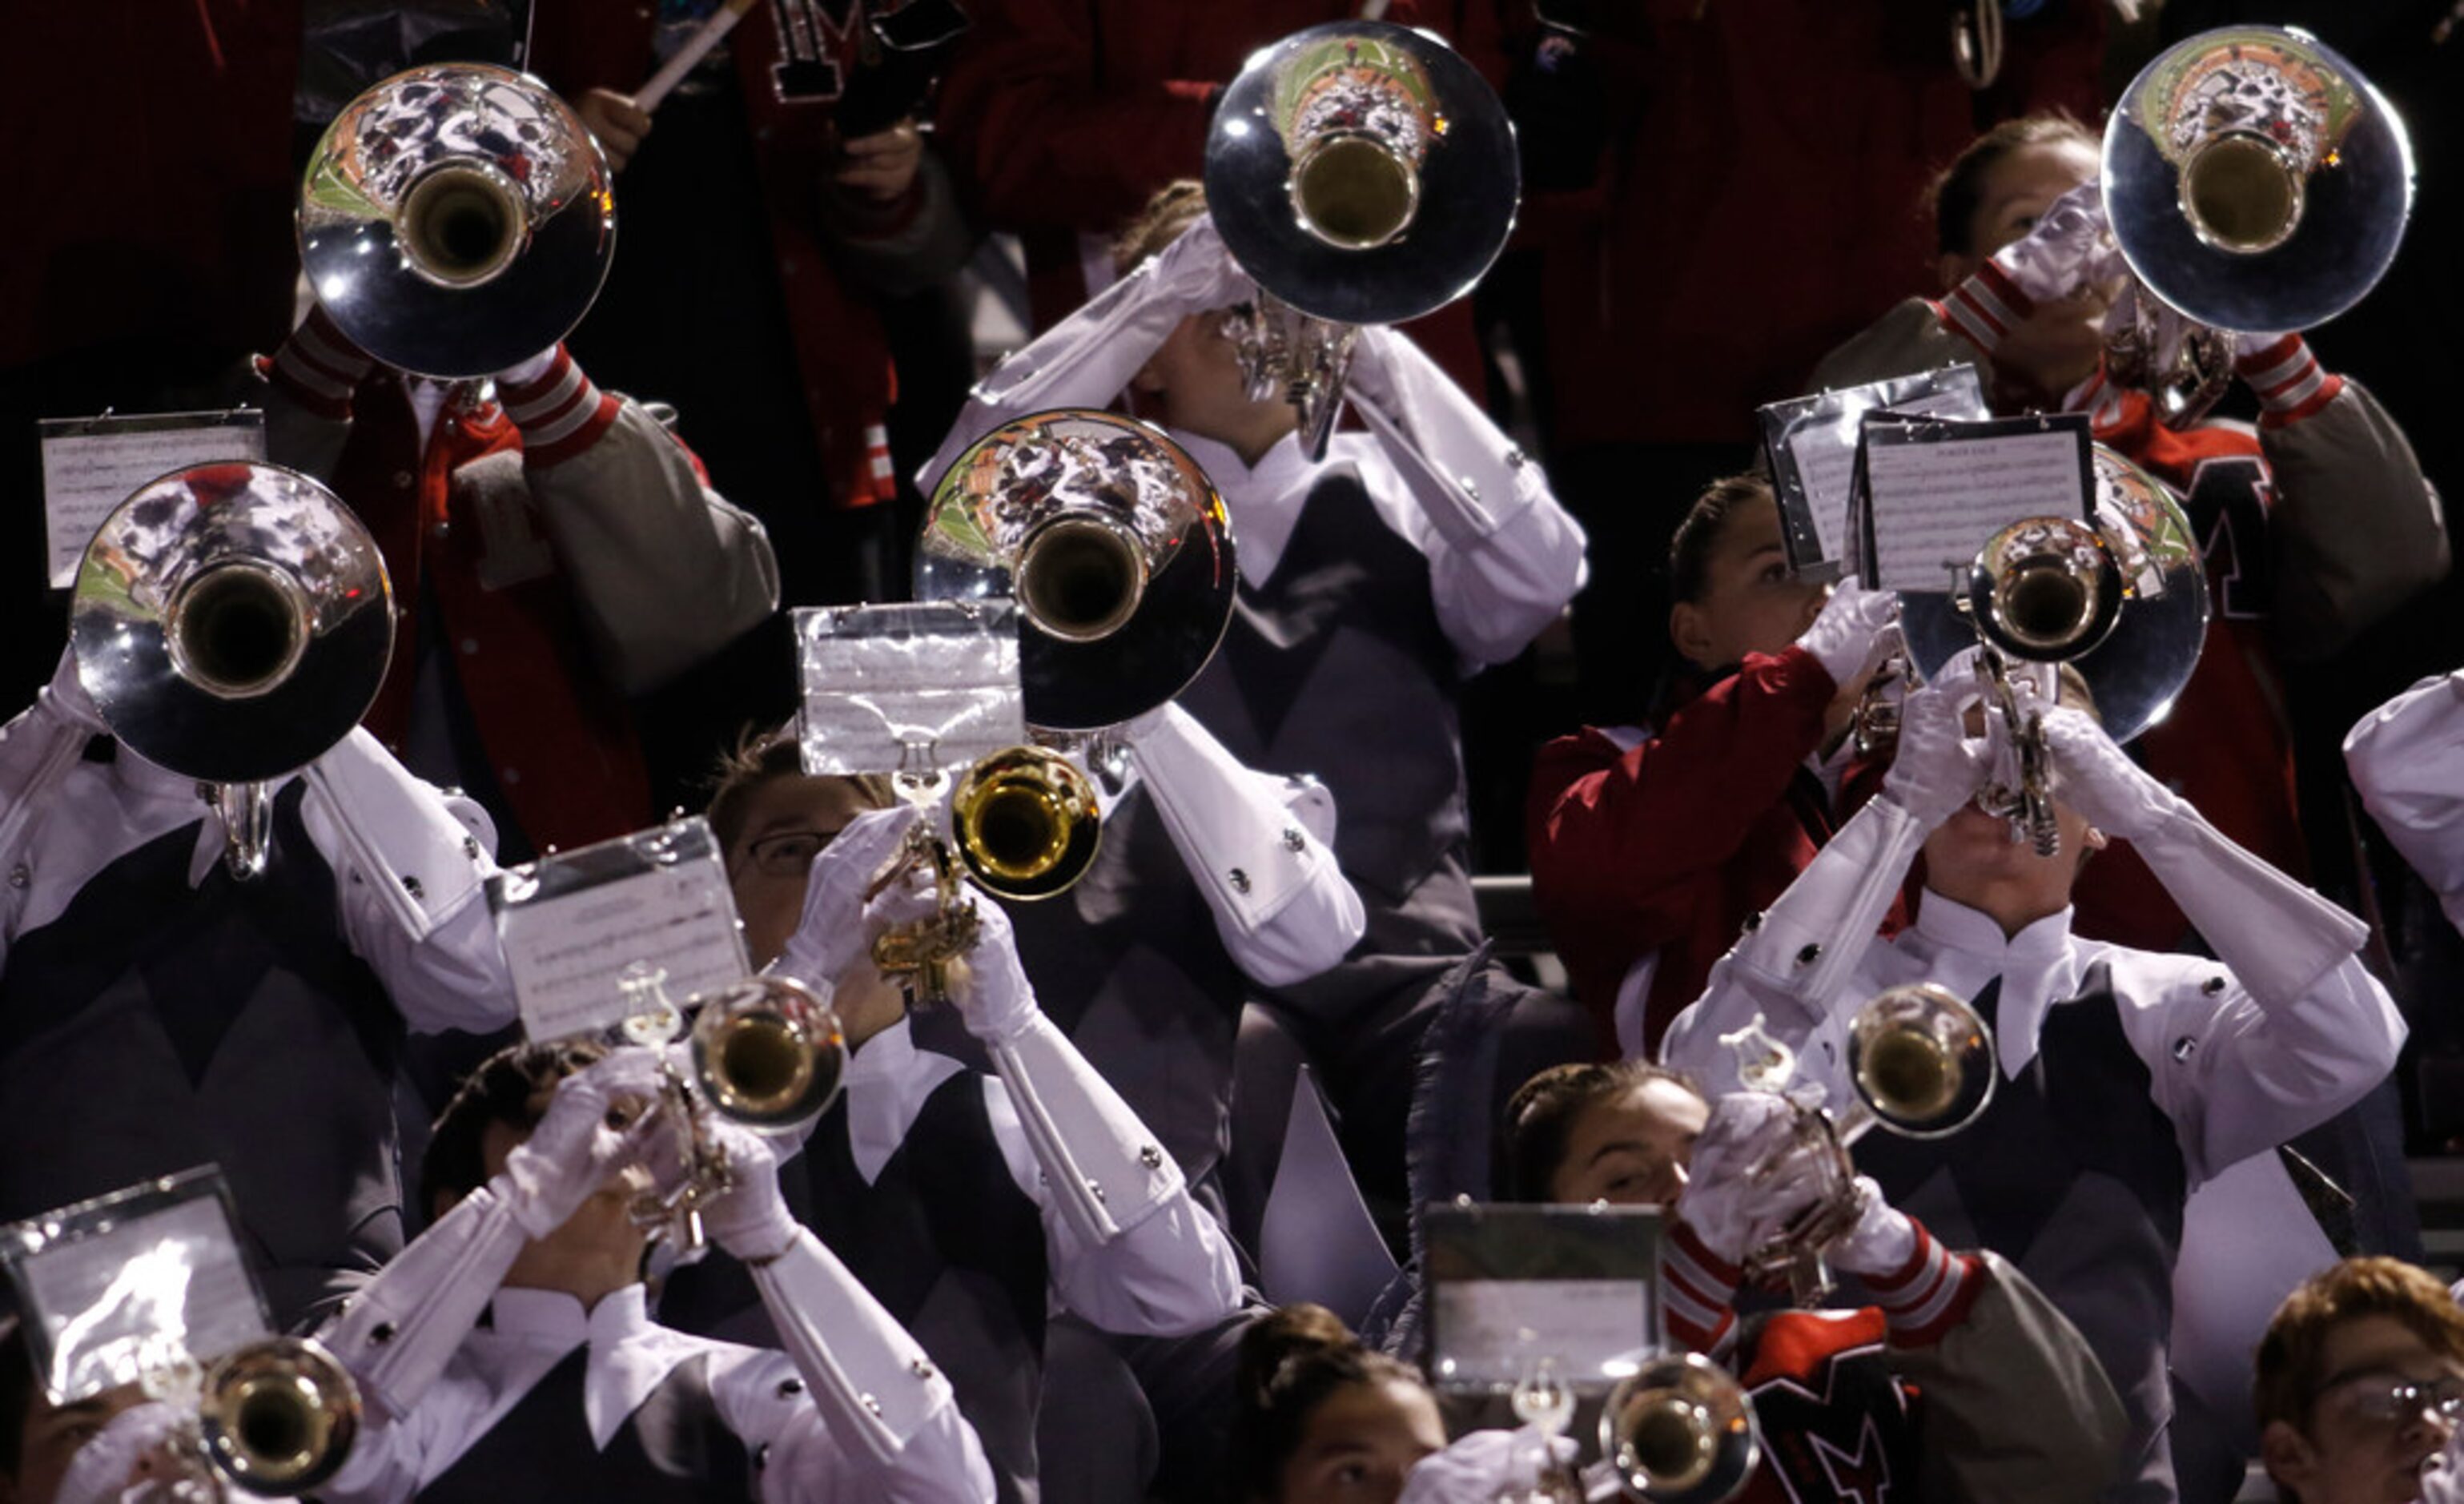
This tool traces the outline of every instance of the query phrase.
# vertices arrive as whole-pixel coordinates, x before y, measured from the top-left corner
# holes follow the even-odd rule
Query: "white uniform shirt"
[[[437,1478],[520,1403],[537,1383],[580,1345],[589,1344],[583,1400],[589,1434],[603,1451],[631,1415],[674,1368],[698,1355],[708,1355],[707,1378],[718,1417],[760,1464],[752,1471],[758,1499],[768,1501],[969,1501],[981,1497],[980,1453],[955,1404],[941,1404],[886,1468],[832,1439],[786,1355],[692,1337],[656,1324],[646,1314],[644,1286],[613,1292],[586,1314],[577,1299],[557,1291],[500,1289],[491,1305],[493,1325],[471,1332],[407,1419],[363,1427],[342,1472],[319,1494],[339,1504],[407,1500]]]
[[[2343,748],[2347,765],[2364,805],[2410,865],[2433,889],[2452,922],[2464,929],[2464,671],[2424,679],[2362,719],[2348,734]]]

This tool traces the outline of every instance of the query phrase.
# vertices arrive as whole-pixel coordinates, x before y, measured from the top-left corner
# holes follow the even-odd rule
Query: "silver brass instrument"
[[[1871,1128],[1920,1140],[1946,1138],[1966,1128],[1990,1106],[1998,1075],[1993,1033],[1975,1008],[1939,985],[1921,984],[1885,989],[1859,1009],[1849,1028],[1847,1068],[1857,1100],[1842,1119],[1791,1092],[1796,1073],[1795,1053],[1763,1029],[1760,1019],[1720,1041],[1738,1052],[1742,1085],[1788,1097],[1795,1107],[1795,1142],[1813,1149],[1821,1173],[1820,1190],[1806,1211],[1766,1246],[1749,1251],[1742,1267],[1755,1278],[1785,1274],[1799,1305],[1815,1305],[1833,1287],[1822,1250],[1854,1228],[1861,1212],[1849,1148]]]
[[[359,520],[327,489],[297,472],[261,464],[215,463],[176,470],[138,490],[102,522],[81,560],[69,618],[80,683],[116,738],[144,760],[208,785],[229,833],[229,866],[241,878],[258,875],[266,861],[266,785],[316,760],[352,729],[376,697],[389,662],[393,628],[390,587],[381,552]]]
[[[371,357],[405,371],[447,379],[479,377],[503,369],[555,344],[583,318],[605,277],[616,233],[610,172],[594,138],[555,93],[532,77],[490,65],[452,63],[415,68],[381,82],[345,106],[324,132],[306,170],[297,217],[301,264],[315,297],[344,334]]]
[[[1210,659],[1229,622],[1238,579],[1229,523],[1221,499],[1199,465],[1179,447],[1149,425],[1100,410],[1071,409],[1034,413],[1004,425],[972,444],[936,485],[917,552],[914,588],[922,601],[1016,596],[1023,615],[1020,659],[1026,720],[1032,727],[1089,734],[1133,719],[1177,695]]]
[[[2361,299],[2387,271],[2401,241],[2413,195],[2413,166],[2405,125],[2375,88],[2340,55],[2300,31],[2241,25],[2204,33],[2175,44],[2140,71],[2110,119],[2103,142],[2103,191],[2108,224],[2131,273],[2145,289],[2188,319],[2219,330],[2275,332],[2305,329],[2336,317]]]
[[[2114,452],[2098,445],[2094,450],[2095,520],[2053,517],[2022,520],[1995,532],[1947,593],[1901,592],[1901,630],[1918,674],[1936,678],[1961,651],[1983,643],[1978,669],[1990,712],[2002,717],[2018,767],[2018,787],[1999,789],[1992,801],[2013,820],[2014,838],[2032,838],[2044,855],[2056,851],[2049,764],[2034,711],[2017,703],[2004,659],[2071,665],[2084,681],[2104,729],[2117,743],[2129,741],[2164,718],[2191,676],[2205,642],[2209,598],[2203,562],[2182,506],[2160,482]]]
[[[257,1495],[285,1496],[304,1493],[330,1479],[346,1462],[359,1427],[363,1407],[356,1382],[339,1361],[315,1341],[278,1336],[248,1344],[214,1362],[205,1375],[198,1414],[199,1431],[209,1460],[240,1489]]]
[[[1719,1365],[1694,1353],[1653,1360],[1614,1388],[1598,1422],[1601,1458],[1625,1496],[1657,1504],[1714,1504],[1741,1493],[1759,1460],[1760,1449],[1751,1402],[1739,1382]]]
[[[1303,444],[1319,455],[1337,417],[1355,327],[1419,319],[1468,293],[1495,259],[1511,230],[1519,198],[1519,165],[1511,123],[1493,91],[1472,67],[1427,32],[1357,19],[1309,28],[1253,55],[1224,93],[1210,131],[1203,170],[1209,210],[1229,253],[1260,288],[1258,299],[1233,315],[1224,331],[1235,343],[1253,401],[1283,394],[1299,410]]]

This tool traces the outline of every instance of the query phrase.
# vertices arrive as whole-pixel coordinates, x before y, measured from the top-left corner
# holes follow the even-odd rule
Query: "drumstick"
[[[634,96],[634,105],[646,114],[653,112],[669,92],[710,53],[752,6],[756,0],[727,0],[723,7],[712,14],[686,41],[673,55],[644,83]]]

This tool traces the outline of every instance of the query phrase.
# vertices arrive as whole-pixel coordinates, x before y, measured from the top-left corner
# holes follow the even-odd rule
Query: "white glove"
[[[500,1178],[509,1211],[533,1240],[550,1236],[620,1169],[648,1159],[659,1137],[669,1131],[660,1114],[651,1110],[662,1087],[661,1053],[651,1049],[634,1048],[619,1050],[559,1083],[546,1115],[525,1142],[510,1153]]]
[[[1861,1210],[1857,1225],[1827,1250],[1829,1260],[1837,1268],[1862,1275],[1886,1275],[1905,1268],[1915,1252],[1917,1244],[1915,1222],[1887,1203],[1874,1179],[1860,1176],[1856,1182]]]
[[[1720,1096],[1695,1146],[1677,1211],[1709,1251],[1734,1266],[1795,1220],[1819,1199],[1818,1149],[1804,1143],[1797,1133],[1795,1104],[1771,1093],[1736,1092]]]
[[[153,1400],[119,1413],[77,1451],[52,1496],[55,1504],[120,1504],[134,1499],[217,1498],[225,1496],[216,1479],[195,1475],[204,1469],[201,1458],[193,1468],[158,1455],[182,1445],[183,1414],[171,1404]]]
[[[2043,712],[2042,723],[2053,768],[2056,797],[2104,833],[2131,840],[2145,839],[2185,814],[2196,815],[2189,805],[2132,762],[2091,717],[2076,709],[2061,707]]]
[[[1158,297],[1187,314],[1230,307],[1257,297],[1257,287],[1228,253],[1209,214],[1198,218],[1174,242],[1131,274],[1155,279],[1151,296]]]
[[[2047,209],[2028,235],[1993,254],[1991,260],[2029,299],[2040,303],[2067,298],[2086,288],[2112,283],[2126,268],[2108,232],[2100,183],[2090,182],[2067,191]]]
[[[999,1045],[1019,1037],[1043,1016],[1018,953],[1012,924],[997,903],[979,903],[979,940],[962,964],[953,969],[951,991],[970,1033],[988,1045]]]
[[[1795,643],[1818,660],[1837,687],[1846,687],[1862,676],[1874,659],[1881,635],[1896,617],[1897,595],[1864,588],[1850,575],[1836,586],[1815,620]]]
[[[704,1225],[711,1238],[731,1254],[749,1265],[758,1265],[778,1257],[795,1241],[800,1226],[788,1209],[780,1189],[778,1140],[714,1114],[708,1114],[702,1130],[725,1157],[733,1188],[703,1208]]]
[[[42,694],[43,701],[65,722],[90,734],[110,735],[110,729],[81,683],[76,652],[72,648],[63,650],[54,675]]]
[[[1925,829],[1933,829],[1971,800],[1982,785],[1991,761],[1990,727],[1986,740],[1968,737],[1963,719],[1973,694],[1955,658],[1937,677],[1908,694],[1902,706],[1896,751],[1880,794],[1908,813]]]
[[[1409,1472],[1397,1504],[1485,1504],[1508,1496],[1518,1497],[1537,1485],[1545,1445],[1558,1465],[1572,1464],[1577,1454],[1576,1443],[1564,1436],[1546,1437],[1535,1426],[1516,1430],[1485,1429],[1469,1432],[1442,1449],[1422,1458]]]
[[[867,811],[851,821],[813,862],[800,923],[770,970],[799,980],[820,991],[835,985],[851,963],[869,952],[871,930],[867,929],[867,891],[905,839],[920,811],[913,806],[903,805],[890,809]],[[886,898],[906,885],[898,884],[884,892]]]

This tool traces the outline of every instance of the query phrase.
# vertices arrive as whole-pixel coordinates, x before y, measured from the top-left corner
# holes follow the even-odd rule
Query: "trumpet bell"
[[[1222,96],[1206,144],[1204,177],[1209,210],[1230,254],[1262,288],[1306,315],[1338,324],[1392,324],[1427,314],[1470,291],[1501,251],[1512,227],[1519,194],[1519,164],[1512,126],[1494,92],[1468,62],[1427,33],[1375,21],[1344,21],[1305,29],[1253,55]]]
[[[1939,985],[1923,984],[1888,989],[1862,1006],[1852,1020],[1848,1043],[1848,1066],[1858,1095],[1880,1127],[1904,1138],[1945,1138],[1965,1128],[1990,1105],[1998,1073],[1992,1033],[1980,1015],[1966,1003]]]
[[[1599,1447],[1626,1495],[1656,1504],[1715,1504],[1743,1491],[1760,1456],[1751,1401],[1733,1376],[1698,1354],[1657,1359],[1616,1385],[1600,1416]]]
[[[591,134],[550,89],[524,75],[489,65],[454,63],[415,68],[376,84],[338,113],[311,156],[297,215],[301,262],[314,295],[344,334],[371,356],[396,368],[440,378],[477,378],[508,367],[554,344],[581,320],[601,288],[613,254],[615,224],[610,172]]]
[[[1021,608],[1021,665],[1025,719],[1030,725],[1063,731],[1091,731],[1129,720],[1177,696],[1209,661],[1229,623],[1238,579],[1231,531],[1221,499],[1200,468],[1180,447],[1148,425],[1093,409],[1038,412],[1007,423],[970,446],[936,485],[915,558],[915,595],[922,600],[1017,598]]]
[[[312,762],[350,731],[370,705],[387,671],[392,639],[391,594],[383,558],[372,537],[338,498],[307,476],[275,466],[229,463],[195,466],[166,475],[137,491],[102,522],[80,563],[71,608],[70,633],[81,683],[115,736],[145,760],[185,776],[220,785],[271,781]]]
[[[959,857],[977,882],[992,893],[1011,899],[1031,900],[1054,896],[1074,884],[1089,869],[1099,849],[1101,827],[1098,801],[1090,781],[1065,758],[1041,748],[1019,745],[982,758],[966,771],[954,790],[952,815]]]
[[[199,1410],[200,1431],[209,1458],[238,1488],[260,1496],[301,1494],[330,1479],[346,1462],[358,1429],[361,1403],[356,1383],[346,1370],[317,1342],[291,1338],[274,1338],[252,1343],[217,1361],[206,1376]]]
[[[691,1048],[696,1084],[715,1111],[732,1120],[763,1133],[788,1133],[819,1117],[836,1098],[843,1080],[847,1051],[844,1030],[834,1010],[804,987],[782,978],[759,976],[697,999]]]
[[[2414,167],[2404,123],[2374,88],[2348,61],[2303,32],[2261,27],[2230,27],[2187,37],[2148,64],[2126,90],[2104,133],[2102,168],[2107,223],[2132,273],[2151,293],[2194,321],[2227,331],[2268,332],[2306,329],[2345,312],[2377,283],[2397,253],[2411,205]]]
[[[1925,679],[1937,678],[1956,654],[1976,645],[1980,632],[2017,657],[2070,663],[2085,681],[2104,728],[2117,742],[2128,741],[2164,718],[2190,677],[2205,641],[2209,597],[2203,563],[2183,507],[2162,484],[2123,457],[2100,445],[2094,451],[2096,524],[2089,530],[2077,519],[2032,520],[1995,536],[2017,538],[2035,523],[2058,524],[2047,536],[2066,540],[2061,547],[2029,545],[1998,563],[1989,552],[1979,558],[1962,595],[1910,591],[1901,593],[1901,628],[1913,663]],[[2085,564],[2069,547],[2081,542],[2072,528],[2095,533],[2102,563]],[[1981,604],[1977,587],[1980,573],[1988,584]],[[2098,627],[2109,603],[2113,620]]]

